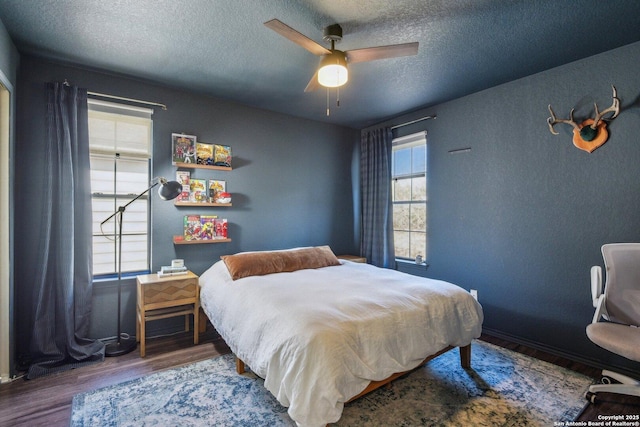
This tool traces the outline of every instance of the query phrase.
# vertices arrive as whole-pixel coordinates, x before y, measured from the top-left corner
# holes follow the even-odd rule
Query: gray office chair
[[[596,310],[591,324],[586,327],[587,337],[598,346],[636,362],[640,362],[640,302],[640,243],[603,244],[602,251],[606,272],[606,281],[603,294],[601,266],[591,267],[591,288],[593,304]],[[608,370],[602,370],[603,384],[591,385],[586,395],[587,399],[595,404],[597,392],[608,392],[636,396],[640,396],[640,381]]]

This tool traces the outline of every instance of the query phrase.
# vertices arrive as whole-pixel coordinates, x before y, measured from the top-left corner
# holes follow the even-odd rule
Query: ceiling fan
[[[331,49],[326,48],[277,19],[273,19],[264,23],[267,27],[318,56],[321,56],[319,68],[306,86],[305,92],[315,91],[320,85],[327,87],[338,87],[344,85],[348,79],[348,73],[347,64],[404,56],[417,55],[419,42],[416,42],[343,51],[335,49],[335,42],[342,40],[342,28],[338,23],[325,27],[323,33],[323,39],[331,44]]]

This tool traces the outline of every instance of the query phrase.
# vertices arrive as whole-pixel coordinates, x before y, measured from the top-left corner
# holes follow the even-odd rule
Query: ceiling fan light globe
[[[322,86],[329,87],[338,87],[344,85],[348,80],[348,72],[347,68],[341,65],[334,65],[336,64],[323,67],[318,71],[318,81]]]
[[[322,57],[318,71],[318,83],[323,86],[328,87],[338,87],[344,85],[348,80],[348,72],[346,58],[344,52],[335,50],[330,54]]]

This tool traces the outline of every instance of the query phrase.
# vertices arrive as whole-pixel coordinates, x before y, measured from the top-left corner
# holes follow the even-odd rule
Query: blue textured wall
[[[181,132],[196,135],[201,141],[231,145],[233,153],[233,171],[225,172],[198,169],[191,172],[195,178],[227,180],[227,190],[233,194],[233,206],[229,208],[183,208],[152,196],[152,268],[155,272],[162,265],[168,265],[173,258],[183,258],[190,269],[199,274],[218,260],[221,255],[250,250],[277,249],[298,246],[329,244],[336,253],[357,253],[359,239],[354,224],[354,194],[352,190],[352,157],[360,133],[355,130],[291,117],[200,95],[158,86],[114,75],[73,67],[25,56],[20,67],[20,90],[16,162],[17,228],[22,231],[16,245],[18,304],[26,304],[30,297],[29,283],[32,247],[38,241],[33,224],[39,217],[39,183],[43,179],[39,172],[46,161],[40,153],[44,138],[44,82],[66,80],[91,91],[165,103],[169,110],[156,109],[154,115],[153,175],[175,179],[176,167],[171,165],[171,132]],[[171,236],[182,234],[183,216],[190,213],[215,215],[228,218],[230,243],[174,246]],[[116,288],[113,283],[100,283],[94,287],[94,306],[91,332],[93,337],[107,337],[115,334]],[[123,330],[135,334],[135,280],[127,280],[124,289]],[[22,336],[19,342],[24,345],[26,337]],[[28,331],[28,323],[21,330]]]
[[[18,66],[19,62],[19,54],[6,30],[4,24],[0,20],[0,71],[8,80],[11,85],[15,86]]]
[[[586,337],[585,328],[592,318],[589,272],[591,265],[603,265],[600,248],[604,243],[640,241],[640,89],[636,67],[640,59],[640,42],[398,118],[393,124],[429,114],[437,114],[437,118],[398,130],[404,134],[423,129],[428,130],[429,251],[427,276],[448,280],[470,289],[477,289],[484,309],[486,330],[557,352],[599,363],[629,364],[596,348]],[[610,141],[591,154],[573,147],[570,125],[555,125],[560,135],[554,136],[549,132],[546,121],[550,103],[558,115],[567,117],[572,107],[578,122],[593,114],[593,102],[603,109],[612,103],[611,83],[617,87],[623,111],[610,125]],[[471,146],[471,152],[451,155],[448,151]]]

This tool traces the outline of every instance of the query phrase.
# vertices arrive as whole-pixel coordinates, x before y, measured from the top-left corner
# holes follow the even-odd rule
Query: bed
[[[337,259],[328,246],[275,251],[252,252],[223,257],[200,276],[201,306],[213,325],[237,357],[239,371],[246,363],[256,375],[264,379],[264,385],[288,411],[289,416],[300,426],[324,426],[339,420],[345,403],[382,384],[388,379],[415,368],[434,356],[459,346],[463,365],[469,365],[471,341],[480,336],[483,317],[482,308],[468,292],[451,283],[418,277],[366,264]]]

